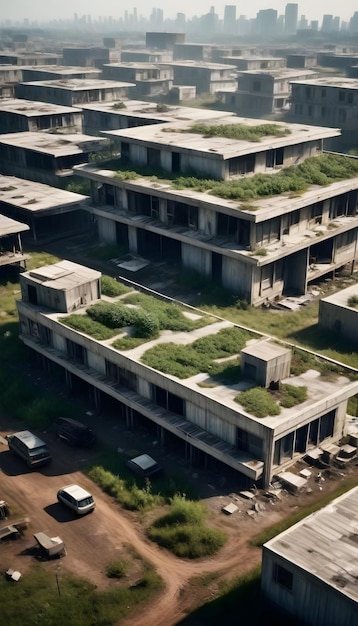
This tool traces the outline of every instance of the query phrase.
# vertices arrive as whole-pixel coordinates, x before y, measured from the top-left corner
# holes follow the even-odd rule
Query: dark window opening
[[[110,379],[116,382],[117,384],[127,388],[135,392],[137,388],[137,378],[135,374],[125,369],[120,367],[106,359],[105,362],[106,372],[106,376]]]
[[[31,304],[36,305],[38,304],[37,291],[36,287],[32,286],[33,285],[29,285],[27,286],[28,296],[28,300]]]
[[[211,276],[213,280],[219,282],[217,283],[221,283],[222,279],[222,255],[218,253],[212,252],[211,257],[211,261],[212,265],[211,270]]]
[[[127,191],[128,207],[128,212],[133,215],[138,215],[151,216],[151,196],[144,194],[131,191]]]
[[[161,165],[161,153],[159,149],[153,148],[147,148],[147,164],[148,166],[153,168],[154,169],[160,169]]]
[[[122,142],[121,145],[121,158],[126,161],[129,161],[130,157],[130,147],[129,143],[125,142]]]
[[[66,338],[66,342],[67,352],[68,358],[78,362],[84,365],[87,365],[87,349],[82,346]]]
[[[293,585],[293,575],[290,571],[278,564],[274,562],[273,567],[272,578],[274,582],[289,591],[292,591]]]
[[[183,226],[197,230],[198,228],[198,207],[192,206],[177,202],[171,201],[167,201],[167,220],[169,225],[178,226]]]
[[[336,410],[333,410],[320,417],[319,436],[319,442],[321,442],[327,438],[333,436]]]
[[[229,159],[229,176],[239,175],[243,175],[252,172],[254,172],[255,168],[255,154],[248,155],[236,157]]]
[[[282,147],[283,148],[271,149],[266,152],[266,168],[274,168],[274,167],[282,165],[284,161],[284,148]]]
[[[167,391],[159,386],[152,384],[152,396],[153,402],[173,413],[183,416],[185,416],[185,401],[177,395]]]
[[[172,152],[172,171],[173,173],[177,173],[181,171],[181,157],[180,153],[174,152]]]

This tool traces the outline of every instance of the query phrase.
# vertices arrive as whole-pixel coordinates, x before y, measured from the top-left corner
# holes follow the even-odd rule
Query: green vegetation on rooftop
[[[342,180],[358,176],[358,159],[350,158],[345,155],[337,154],[323,154],[306,159],[303,163],[287,167],[274,174],[256,174],[252,176],[228,180],[219,180],[200,178],[188,175],[179,176],[162,170],[154,170],[147,167],[134,166],[131,164],[119,162],[120,170],[114,175],[121,180],[133,180],[148,177],[152,182],[156,181],[170,184],[173,189],[191,189],[198,192],[207,193],[228,200],[252,201],[264,197],[278,195],[285,193],[292,193],[298,195],[304,192],[312,185],[324,186]],[[248,210],[252,211],[255,207],[250,204]],[[240,206],[244,211],[248,204]]]
[[[225,367],[221,368],[217,368],[216,359],[226,358],[239,353],[251,336],[249,332],[235,327],[223,329],[217,333],[198,339],[190,344],[184,345],[180,345],[173,343],[162,343],[155,346],[146,351],[142,356],[141,361],[153,368],[176,377],[183,379],[193,376],[201,372],[205,372],[211,374],[211,372],[219,378],[225,378]],[[231,361],[230,366],[234,364]]]
[[[242,124],[232,124],[208,125],[201,123],[197,123],[188,128],[181,129],[163,128],[163,132],[189,133],[200,134],[207,138],[216,137],[221,137],[230,139],[251,141],[252,142],[259,142],[261,138],[269,136],[282,137],[289,135],[291,131],[287,128],[271,123],[262,124],[253,126]]]
[[[268,416],[277,415],[281,414],[281,406],[285,408],[290,408],[307,400],[307,387],[303,386],[296,386],[288,384],[283,384],[277,392],[272,392],[261,387],[257,387],[249,389],[237,395],[235,401],[240,404],[250,413],[260,418]]]
[[[347,302],[347,305],[350,307],[358,309],[358,295],[354,295],[350,297],[349,298]]]

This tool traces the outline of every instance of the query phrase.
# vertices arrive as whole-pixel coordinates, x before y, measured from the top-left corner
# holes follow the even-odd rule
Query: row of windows
[[[354,100],[354,93],[351,91],[343,89],[334,90],[330,89],[329,92],[332,103],[334,99],[332,96],[333,93],[338,91],[338,94],[334,94],[338,97],[334,98],[340,102],[344,102],[348,104],[353,104]],[[304,87],[304,94],[307,99],[323,98],[327,98],[327,89],[309,86]],[[294,87],[294,94],[301,93],[301,87]]]

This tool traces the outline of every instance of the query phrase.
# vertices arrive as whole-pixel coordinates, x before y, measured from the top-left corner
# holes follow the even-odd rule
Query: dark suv
[[[53,424],[51,430],[60,438],[70,445],[73,446],[86,448],[91,446],[95,443],[96,439],[95,435],[92,430],[82,423],[67,417],[59,417]]]

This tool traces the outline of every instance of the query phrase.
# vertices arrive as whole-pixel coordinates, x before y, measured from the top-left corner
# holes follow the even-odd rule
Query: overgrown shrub
[[[107,566],[106,570],[106,574],[108,578],[113,578],[118,579],[122,578],[126,575],[127,569],[127,564],[123,561],[119,560],[111,563]]]
[[[247,412],[259,418],[269,416],[279,415],[281,411],[280,407],[274,399],[266,389],[259,387],[255,387],[242,392],[235,397],[235,401],[243,406]]]
[[[174,132],[180,132],[200,134],[208,138],[216,136],[223,137],[231,139],[258,142],[262,137],[271,136],[275,136],[282,137],[288,135],[291,131],[287,128],[271,123],[250,126],[245,124],[233,124],[209,125],[202,123],[196,123],[188,129],[174,129]],[[164,127],[163,132],[173,132],[173,129],[165,129]]]
[[[143,312],[138,315],[135,324],[136,337],[147,338],[154,338],[158,336],[160,327],[159,320],[152,313]]]
[[[88,315],[73,314],[66,317],[61,317],[58,321],[69,327],[86,334],[98,340],[105,340],[110,338],[115,335],[118,329],[110,329],[105,325],[88,317]]]
[[[206,512],[205,508],[199,503],[183,499],[179,496],[175,496],[171,502],[171,509],[169,513],[156,520],[149,528],[147,532],[149,538],[155,541],[160,545],[170,550],[178,557],[196,559],[214,554],[226,543],[226,535],[221,531],[209,528],[204,523]]]
[[[284,384],[281,389],[281,396],[280,403],[282,407],[286,408],[290,408],[305,401],[307,398],[307,386],[296,386],[288,384]]]
[[[104,491],[110,495],[120,504],[124,507],[130,510],[145,510],[163,504],[163,498],[159,495],[151,493],[151,485],[148,480],[144,488],[138,487],[136,483],[127,484],[125,480],[100,466],[94,466],[89,472],[89,477],[100,486]]]
[[[358,308],[358,295],[354,295],[350,297],[349,298],[347,302],[348,306],[354,308]]]
[[[105,275],[102,275],[101,282],[101,286],[102,294],[108,297],[115,297],[120,296],[130,291],[130,289],[122,283],[118,282],[115,278]]]

